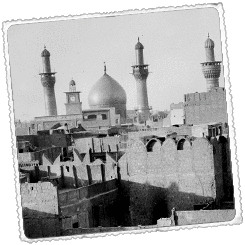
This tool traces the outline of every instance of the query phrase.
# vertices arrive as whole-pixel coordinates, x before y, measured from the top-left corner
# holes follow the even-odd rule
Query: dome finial
[[[209,37],[209,32],[208,34],[208,39]]]
[[[44,49],[46,49],[46,45],[44,43]]]
[[[106,74],[106,63],[104,61],[104,74]]]
[[[139,36],[138,38],[138,43],[139,41]]]

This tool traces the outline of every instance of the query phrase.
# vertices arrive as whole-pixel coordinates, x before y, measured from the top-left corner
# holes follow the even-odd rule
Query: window
[[[96,120],[97,116],[94,114],[90,114],[92,115],[88,115],[87,119],[90,120]]]
[[[107,119],[107,115],[105,114],[101,114],[102,118],[102,120],[106,120]]]
[[[73,223],[72,227],[73,225],[73,228],[78,228],[79,227],[79,223],[78,222],[74,222],[76,223]]]

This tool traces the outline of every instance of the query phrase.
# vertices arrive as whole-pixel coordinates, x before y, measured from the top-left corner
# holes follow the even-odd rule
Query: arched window
[[[185,142],[185,139],[181,139],[181,141],[180,139],[177,145],[177,150],[183,150],[183,146]]]

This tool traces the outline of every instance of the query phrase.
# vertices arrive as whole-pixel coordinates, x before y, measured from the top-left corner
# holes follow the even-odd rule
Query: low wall
[[[228,209],[224,210],[210,210],[190,211],[178,211],[176,212],[177,218],[177,224],[175,225],[189,225],[198,224],[211,223],[226,222],[230,221],[234,219],[236,213],[236,209]]]

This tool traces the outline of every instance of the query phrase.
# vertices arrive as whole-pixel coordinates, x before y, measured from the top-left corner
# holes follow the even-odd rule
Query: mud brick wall
[[[114,152],[118,151],[118,146],[120,142],[120,138],[118,137],[113,137],[97,138],[93,138],[89,137],[91,138],[85,138],[75,139],[75,147],[81,155],[81,153],[88,153],[90,148],[92,151],[93,152]]]
[[[38,135],[38,141],[39,147],[47,147],[55,146],[62,147],[66,147],[71,144],[70,143],[69,136],[65,134],[53,134],[49,135]]]
[[[155,140],[155,145],[149,145],[145,146],[140,140],[136,140],[126,152],[126,153],[119,161],[120,176],[119,177],[121,185],[120,190],[122,201],[129,206],[129,212],[131,221],[131,225],[149,225],[156,224],[157,219],[169,216],[172,208],[174,207],[178,210],[193,210],[193,206],[196,204],[204,203],[208,200],[215,200],[219,202],[222,197],[223,188],[222,181],[217,181],[216,172],[219,177],[222,172],[221,162],[219,158],[214,158],[213,150],[213,146],[206,138],[198,138],[191,142],[186,139],[176,143],[173,139],[167,138],[161,146],[159,141]]]
[[[26,236],[32,238],[52,236],[56,236],[60,235],[59,219],[58,198],[57,188],[49,182],[40,182],[38,183],[27,183],[21,184],[21,199],[23,214],[24,228]]]
[[[59,193],[59,202],[61,211],[62,223],[62,230],[74,228],[74,226],[85,228],[101,226],[117,226],[118,223],[117,218],[118,205],[117,200],[118,191],[115,179],[110,181],[99,183],[85,187],[78,188],[73,190],[63,191]]]
[[[43,150],[33,152],[19,153],[18,154],[18,161],[21,162],[28,162],[38,160],[40,165],[42,165],[43,159],[43,154],[52,162],[54,162],[57,157],[61,154],[61,148],[59,147],[54,147]]]
[[[186,100],[184,108],[185,112],[186,124],[202,124],[212,122],[228,122],[227,108],[225,92],[224,88],[217,88],[205,93],[196,93],[186,94],[185,96],[185,100]]]

